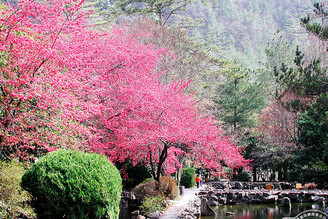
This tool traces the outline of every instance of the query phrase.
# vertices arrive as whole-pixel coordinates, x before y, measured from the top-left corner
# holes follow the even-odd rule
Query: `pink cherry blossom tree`
[[[180,81],[164,84],[159,82],[160,73],[155,70],[160,57],[167,55],[168,49],[155,49],[151,46],[139,43],[144,34],[129,34],[124,30],[113,27],[110,32],[96,31],[88,27],[85,18],[89,15],[79,10],[83,1],[69,0],[50,0],[44,3],[30,0],[21,0],[17,7],[3,6],[0,18],[0,65],[1,69],[0,80],[0,154],[14,152],[22,158],[26,151],[49,150],[71,147],[103,154],[113,161],[122,161],[129,158],[136,163],[142,160],[151,167],[152,175],[157,181],[163,172],[172,173],[180,165],[177,157],[181,155],[188,156],[196,162],[209,168],[220,168],[222,162],[231,167],[245,166],[248,162],[240,154],[240,149],[230,142],[228,138],[221,135],[221,129],[214,125],[213,118],[203,118],[192,95],[183,93],[189,82]]]

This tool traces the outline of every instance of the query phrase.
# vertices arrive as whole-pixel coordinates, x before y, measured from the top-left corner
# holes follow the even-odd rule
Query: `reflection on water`
[[[323,210],[323,207],[316,204],[308,203],[294,203],[291,208],[284,208],[274,204],[270,205],[264,205],[260,204],[256,205],[223,205],[216,207],[212,207],[217,213],[217,217],[208,217],[202,216],[201,219],[280,219],[284,217],[295,217],[300,213],[306,210],[312,209]]]

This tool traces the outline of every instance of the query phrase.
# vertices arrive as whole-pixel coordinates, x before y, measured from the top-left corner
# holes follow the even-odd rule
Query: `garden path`
[[[195,187],[193,188],[186,188],[184,192],[184,194],[181,199],[172,201],[172,203],[164,212],[160,217],[160,219],[174,219],[178,218],[178,215],[184,210],[185,210],[189,202],[193,201],[195,198],[197,193],[199,192],[200,188],[199,189]]]

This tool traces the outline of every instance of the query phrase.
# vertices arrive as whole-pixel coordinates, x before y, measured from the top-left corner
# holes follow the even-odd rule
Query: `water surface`
[[[291,208],[284,208],[277,205],[271,204],[260,204],[246,205],[248,204],[240,205],[221,205],[216,207],[212,205],[212,207],[217,213],[217,217],[202,216],[201,219],[281,219],[284,217],[295,217],[300,213],[306,210],[312,209],[323,210],[323,207],[316,204],[308,203],[294,203]],[[230,212],[234,215],[227,215],[227,212]]]

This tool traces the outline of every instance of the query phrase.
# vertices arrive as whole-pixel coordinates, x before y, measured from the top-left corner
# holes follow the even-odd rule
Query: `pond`
[[[201,219],[281,219],[284,217],[294,217],[303,211],[311,209],[324,210],[324,208],[316,204],[308,203],[293,203],[291,209],[287,208],[280,207],[277,205],[271,204],[261,205],[263,204],[251,205],[221,205],[216,207],[212,207],[217,213],[217,217],[202,216]],[[227,215],[227,211],[233,213],[233,215]]]

